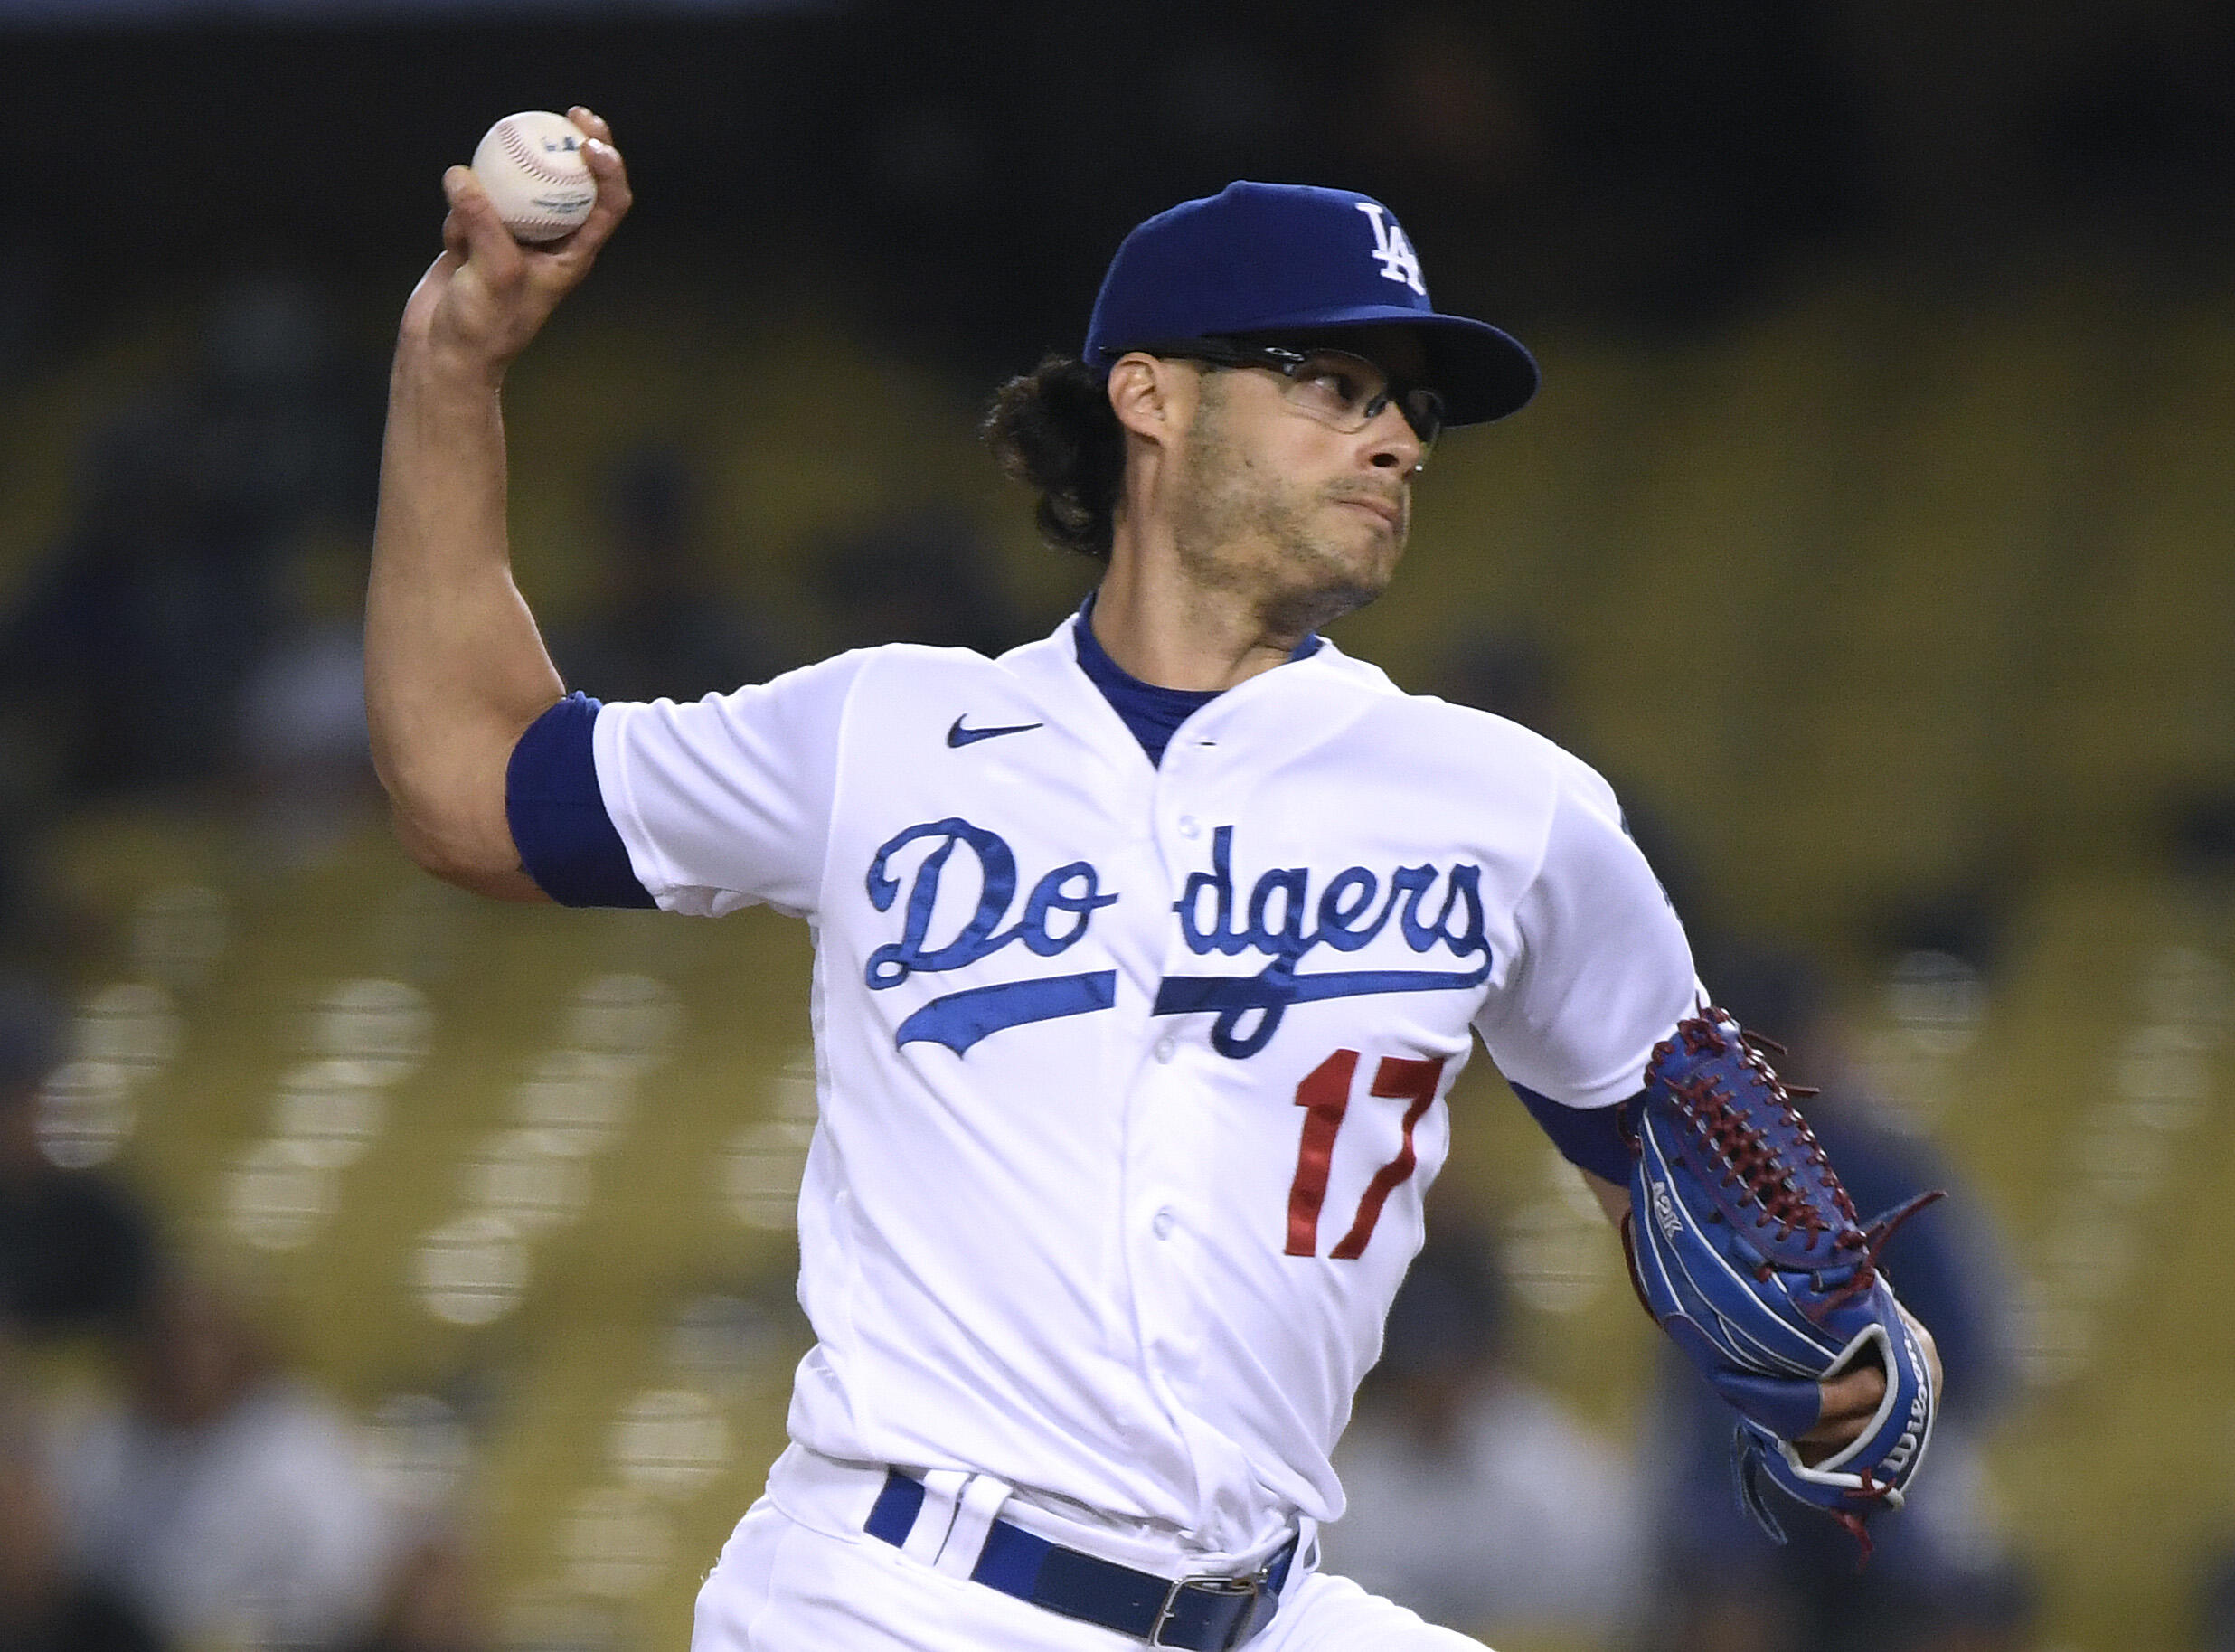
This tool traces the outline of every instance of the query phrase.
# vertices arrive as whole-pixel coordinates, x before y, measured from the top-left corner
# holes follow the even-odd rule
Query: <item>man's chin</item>
[[[1367,606],[1385,591],[1390,582],[1390,571],[1383,569],[1370,574],[1353,574],[1307,589],[1281,593],[1269,599],[1263,610],[1263,622],[1273,634],[1303,636]]]

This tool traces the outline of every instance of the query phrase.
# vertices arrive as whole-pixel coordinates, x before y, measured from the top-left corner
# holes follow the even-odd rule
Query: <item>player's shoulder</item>
[[[740,730],[778,727],[833,732],[866,694],[874,703],[901,703],[936,694],[941,683],[997,670],[995,663],[970,650],[893,643],[846,650],[785,671],[770,678],[682,702],[664,699],[645,703],[606,703],[599,710],[599,739],[603,741],[645,737],[647,731],[685,732],[721,726]]]
[[[983,674],[995,668],[995,661],[981,652],[966,647],[931,645],[910,642],[891,642],[857,649],[839,657],[852,659],[857,671],[874,672],[889,678],[923,677],[931,678]]]
[[[1542,734],[1504,716],[1437,696],[1403,689],[1376,665],[1338,653],[1330,645],[1310,663],[1321,666],[1333,684],[1359,697],[1361,732],[1382,745],[1423,753],[1440,752],[1461,763],[1487,763],[1509,777],[1520,774],[1538,776],[1546,783],[1596,791],[1606,789],[1606,783],[1586,762]]]
[[[795,668],[762,684],[749,684],[735,693],[746,696],[768,690],[847,694],[867,685],[905,694],[912,687],[999,673],[1000,663],[967,647],[892,642],[849,649]]]
[[[1059,661],[1052,639],[1042,638],[992,656],[971,648],[900,642],[873,646],[845,656],[847,674],[857,693],[867,693],[881,702],[941,698],[957,693],[968,694],[998,686],[1008,692],[1029,691],[1030,680],[1056,668]]]

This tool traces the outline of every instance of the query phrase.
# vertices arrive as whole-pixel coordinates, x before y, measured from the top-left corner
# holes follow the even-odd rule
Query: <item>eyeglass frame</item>
[[[1379,363],[1355,350],[1333,344],[1301,347],[1209,335],[1191,339],[1155,341],[1135,345],[1130,348],[1151,356],[1193,360],[1226,368],[1258,367],[1276,372],[1294,384],[1297,373],[1320,354],[1335,354],[1363,362],[1382,373],[1385,390],[1369,403],[1358,429],[1363,430],[1385,408],[1394,404],[1422,447],[1422,464],[1443,430],[1443,401],[1440,393],[1426,384],[1403,384]],[[1431,398],[1435,415],[1432,430],[1423,431],[1405,399],[1417,394]]]

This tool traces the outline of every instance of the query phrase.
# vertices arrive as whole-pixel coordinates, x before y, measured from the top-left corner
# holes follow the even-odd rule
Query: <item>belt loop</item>
[[[971,1476],[958,1469],[932,1469],[923,1475],[924,1495],[921,1506],[902,1546],[903,1553],[925,1565],[934,1564],[955,1519],[957,1499]]]
[[[977,1562],[996,1513],[1012,1494],[1013,1487],[989,1475],[973,1475],[963,1493],[959,1507],[936,1563],[936,1570],[951,1576],[967,1579]]]

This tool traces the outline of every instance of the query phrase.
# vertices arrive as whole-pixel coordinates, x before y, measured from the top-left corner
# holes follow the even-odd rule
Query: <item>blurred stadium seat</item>
[[[2234,324],[2222,310],[2133,315],[2082,284],[1932,313],[1850,279],[1718,339],[1655,349],[1551,338],[1544,402],[1504,438],[1451,441],[1425,487],[1411,580],[1339,633],[1410,683],[1485,613],[1535,628],[1573,682],[1579,748],[1680,825],[1733,921],[1796,938],[1844,967],[1882,1086],[1959,1161],[2036,1269],[2023,1341],[2034,1389],[1993,1457],[2018,1540],[2048,1580],[2050,1624],[2073,1645],[2173,1645],[2170,1531],[2202,1531],[2220,1507],[2230,1343],[2218,1306],[2235,1281],[2220,1214],[2232,1196],[2230,888],[2177,881],[2148,826],[2180,788],[2235,782]],[[693,1588],[780,1442],[787,1370],[805,1336],[788,1304],[788,1200],[809,1118],[805,934],[765,912],[716,923],[476,905],[419,877],[372,824],[299,865],[255,864],[219,815],[128,807],[70,822],[53,858],[70,896],[108,925],[81,981],[83,1061],[53,1101],[56,1150],[127,1165],[201,1244],[247,1253],[293,1308],[306,1364],[366,1412],[395,1475],[481,1513],[505,1632],[542,1644],[681,1644]],[[512,397],[523,575],[561,609],[582,600],[587,479],[612,433],[693,430],[732,579],[795,636],[814,632],[807,555],[893,503],[939,498],[985,523],[1027,612],[1059,614],[1081,576],[1025,542],[1023,501],[1000,494],[968,434],[968,403],[811,318],[779,338],[678,309],[587,320],[522,370]],[[1530,1128],[1481,1073],[1461,1093],[1453,1170],[1515,1217],[1520,1300],[1544,1318],[1538,1374],[1617,1427],[1642,1388],[1646,1339],[1616,1272],[1561,1263],[1570,1226]],[[1997,954],[1969,989],[1890,975],[1879,927],[1891,903],[2005,860]],[[67,464],[68,443],[134,358],[123,346],[35,391],[52,416],[0,450],[0,480]],[[0,486],[0,569],[16,571],[53,535],[61,494]]]

